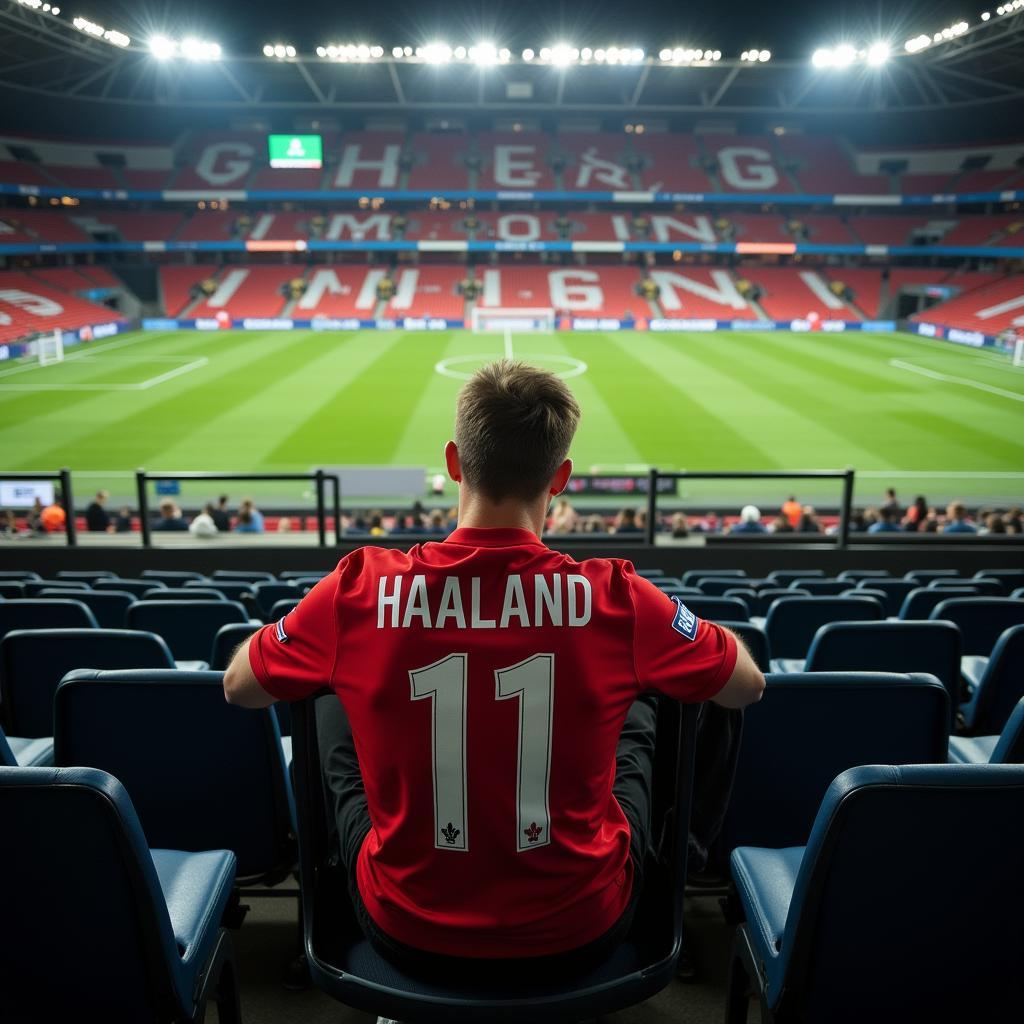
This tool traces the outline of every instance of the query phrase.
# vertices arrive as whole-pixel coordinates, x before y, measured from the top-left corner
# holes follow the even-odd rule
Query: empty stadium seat
[[[918,585],[913,581],[902,579],[871,578],[859,580],[857,584],[857,589],[869,589],[883,592],[887,595],[884,604],[887,615],[894,616],[898,614],[905,599],[910,592],[917,589]]]
[[[221,581],[232,581],[250,583],[275,582],[275,578],[272,573],[265,571],[231,570],[218,569],[211,574],[210,579]]]
[[[877,600],[867,597],[849,598],[845,597],[783,596],[774,600],[768,609],[764,627],[770,642],[774,671],[800,671],[810,645],[819,627],[829,622],[878,620],[884,617],[882,607]]]
[[[228,600],[241,601],[244,595],[252,593],[252,584],[240,581],[216,580],[218,581],[187,581],[183,589],[194,593],[198,591],[202,594],[208,594],[212,592],[218,592]]]
[[[150,570],[143,570],[140,575],[143,580],[156,580],[160,584],[170,587],[182,587],[187,580],[202,580],[207,579],[202,574],[194,571]]]
[[[786,587],[767,587],[757,591],[756,606],[751,609],[752,616],[763,620],[773,602],[780,597],[812,596],[809,591],[801,590],[793,590]]]
[[[104,591],[111,590],[132,593],[137,599],[148,591],[165,586],[157,581],[150,579],[118,579],[116,580],[100,580],[94,583],[92,589],[96,591]]]
[[[751,588],[740,588],[732,587],[724,592],[721,596],[741,600],[747,607],[748,614],[754,614],[754,610],[758,605],[758,592]]]
[[[225,600],[222,596],[217,599],[186,601],[167,601],[153,600],[141,601],[130,607],[126,616],[126,625],[132,629],[146,630],[156,633],[166,641],[177,664],[182,668],[198,666],[206,667],[216,632],[224,624],[234,622],[241,623],[249,621],[249,617],[241,603]]]
[[[967,578],[961,577],[945,577],[932,580],[928,585],[929,589],[943,590],[963,588],[970,589],[983,596],[1005,596],[1005,587],[1000,580],[981,578],[976,576]]]
[[[864,570],[852,569],[840,571],[837,575],[837,579],[856,581],[863,579],[868,580],[891,577],[889,571],[882,569],[866,569]]]
[[[225,595],[218,589],[211,587],[201,587],[197,586],[192,588],[184,587],[165,587],[153,588],[142,594],[139,600],[146,602],[155,600],[164,601],[226,600]]]
[[[805,1024],[850,1024],[857,1021],[897,1024],[913,1020],[952,1024],[964,1021],[1000,1022],[1020,1016],[1019,966],[1024,956],[1024,932],[1021,928],[1020,850],[1024,844],[1024,767],[996,765],[870,765],[843,772],[827,789],[808,838],[788,849],[737,849],[732,856],[732,874],[747,922],[739,928],[734,946],[726,1019],[733,1024],[745,1022],[752,984],[765,1021],[798,1019]],[[979,928],[979,908],[992,908]]]
[[[313,984],[348,1006],[395,1020],[487,1021],[491,1024],[521,1024],[524,1015],[541,1024],[588,1019],[636,1004],[664,988],[675,974],[682,933],[682,902],[684,892],[696,708],[672,703],[659,716],[653,815],[656,834],[664,834],[662,855],[649,861],[633,925],[623,944],[606,960],[580,972],[568,966],[553,978],[517,967],[505,972],[460,970],[456,977],[442,970],[410,975],[382,958],[372,949],[354,919],[344,874],[327,866],[329,851],[324,821],[323,789],[314,710],[316,699],[336,700],[331,692],[293,703],[296,794],[299,826],[304,930]]]
[[[741,583],[746,581],[741,577],[728,576],[730,577],[705,577],[699,580],[697,588],[700,592],[708,596],[724,596],[728,590],[736,588]]]
[[[240,878],[279,882],[294,864],[293,809],[276,719],[269,709],[240,709],[225,703],[221,673],[144,670],[101,672],[83,670],[69,674],[60,685],[54,703],[55,763],[95,766],[116,775],[132,797],[149,842],[186,849],[226,848],[235,852]]]
[[[43,767],[53,765],[53,743],[50,737],[31,738],[8,736],[0,727],[0,767]]]
[[[968,701],[961,705],[960,712],[965,728],[972,733],[997,734],[1002,730],[1009,715],[1019,699],[1024,696],[1024,625],[1017,625],[1005,630],[999,637]]]
[[[829,622],[818,629],[812,641],[804,667],[805,672],[877,671],[904,673],[928,673],[939,679],[949,692],[951,716],[955,711],[959,698],[960,674],[960,631],[948,622],[914,621],[880,621],[876,622]]]
[[[97,621],[90,609],[83,602],[62,598],[26,598],[0,602],[0,641],[12,630],[29,630],[51,628],[97,628]]]
[[[955,577],[959,576],[959,572],[955,569],[927,569],[925,570],[915,570],[909,571],[904,575],[904,579],[910,580],[915,582],[921,586],[926,586],[933,579],[944,577]]]
[[[1003,582],[1008,595],[1015,589],[1024,586],[1024,569],[1000,568],[981,570],[974,575],[979,578],[997,579]]]
[[[0,814],[7,834],[20,840],[0,844],[0,872],[7,881],[0,889],[0,918],[17,926],[17,941],[7,942],[0,966],[5,1018],[12,1020],[203,1021],[209,999],[215,999],[222,1024],[242,1024],[231,941],[220,924],[230,900],[235,871],[235,856],[223,848],[192,853],[150,848],[130,799],[115,777],[89,768],[0,768]]]
[[[86,605],[92,612],[100,628],[118,629],[122,628],[127,607],[135,602],[135,596],[128,592],[109,590],[101,591],[89,590],[76,593],[74,600]],[[58,588],[44,588],[38,595],[40,599],[61,598],[65,592]]]
[[[12,581],[0,581],[0,599],[7,600],[23,598],[27,597],[27,591],[24,582],[10,580]]]
[[[70,671],[81,668],[110,669],[135,668],[171,668],[174,664],[167,646],[159,636],[149,633],[120,629],[32,629],[12,631],[0,642],[0,710],[9,731],[29,738],[52,736],[53,695],[61,679]]]
[[[782,587],[788,587],[794,580],[804,578],[826,578],[827,575],[825,571],[820,569],[807,569],[805,570],[776,570],[769,573],[767,577],[775,586]]]
[[[730,620],[718,620],[718,625],[725,627],[738,635],[744,643],[758,668],[763,672],[768,672],[770,664],[770,651],[766,634],[762,628],[748,621]]]
[[[288,600],[297,602],[301,596],[301,592],[294,584],[274,582],[255,583],[252,589],[257,603],[264,615],[269,616],[272,608],[277,602]]]
[[[298,598],[278,600],[272,605],[267,614],[267,621],[270,622],[276,621],[293,610],[300,603]]]
[[[61,570],[56,573],[56,578],[62,580],[84,581],[91,584],[98,580],[109,580],[117,578],[117,574],[111,571],[99,570],[86,571],[72,570]]]
[[[0,580],[20,581],[24,582],[41,580],[41,576],[36,572],[28,570],[0,570]]]
[[[837,596],[850,588],[849,582],[844,580],[823,578],[802,578],[793,581],[788,585],[788,589],[795,590],[802,590],[812,595]]]
[[[1012,709],[1000,734],[996,735],[960,736],[950,736],[948,762],[966,764],[1024,764],[1024,697]]]
[[[898,617],[903,620],[915,620],[928,619],[933,609],[943,601],[955,597],[976,596],[975,590],[968,588],[951,588],[947,590],[937,590],[919,586],[907,593],[903,600],[898,613]]]
[[[996,643],[1004,631],[1016,625],[1024,624],[1024,601],[995,597],[957,597],[942,602],[933,609],[929,617],[933,619],[943,619],[954,622],[960,629],[962,637],[962,654],[961,669],[963,677],[969,688],[974,689],[980,680]]]
[[[35,598],[44,589],[60,589],[68,592],[69,597],[73,596],[74,592],[82,591],[91,589],[88,583],[81,581],[76,581],[49,579],[25,581],[26,594],[30,598]]]
[[[732,570],[728,569],[718,570],[691,570],[684,572],[681,578],[682,585],[687,586],[698,586],[702,579],[707,579],[733,577],[746,577],[746,570]]]
[[[746,603],[738,598],[713,597],[703,596],[688,596],[681,600],[692,613],[700,618],[713,620],[724,619],[736,621],[743,621],[750,618]]]

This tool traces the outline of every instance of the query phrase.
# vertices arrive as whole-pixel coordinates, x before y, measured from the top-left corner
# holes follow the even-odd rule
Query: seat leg
[[[205,1019],[208,1001],[212,997],[217,1007],[219,1024],[242,1024],[239,986],[235,956],[232,942],[229,933],[222,928],[196,1000],[197,1012],[194,1020],[197,1024],[201,1024]]]
[[[746,1024],[748,1018],[749,1002],[753,987],[747,964],[745,938],[742,934],[742,927],[737,927],[731,956],[726,999],[726,1011],[725,1018],[726,1024]]]

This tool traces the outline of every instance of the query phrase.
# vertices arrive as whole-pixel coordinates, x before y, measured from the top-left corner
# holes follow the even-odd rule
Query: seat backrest
[[[268,621],[276,621],[293,610],[299,604],[299,597],[280,600],[274,603],[267,614]]]
[[[252,585],[246,582],[217,580],[219,581],[189,581],[185,583],[184,589],[191,592],[200,591],[196,596],[208,595],[211,591],[219,593],[228,600],[241,601],[244,596],[252,593]]]
[[[191,588],[160,587],[147,590],[138,600],[145,601],[157,600],[162,601],[226,600],[225,595],[215,588],[195,587]]]
[[[0,767],[18,767],[18,762],[7,740],[2,728],[0,728]]]
[[[775,600],[768,608],[765,625],[773,658],[804,658],[818,628],[828,622],[839,621],[869,621],[883,618],[884,612],[877,600],[868,597],[796,596],[784,596]]]
[[[1024,698],[1022,698],[1014,708],[1000,734],[998,741],[991,757],[991,764],[1024,764]]]
[[[0,599],[7,600],[23,598],[27,596],[26,588],[24,583],[20,581],[6,581],[0,580]]]
[[[974,575],[979,578],[996,579],[1002,581],[1008,594],[1017,588],[1024,586],[1024,569],[1011,568],[981,569]]]
[[[100,591],[90,590],[76,593],[74,599],[86,605],[93,613],[100,628],[119,629],[123,627],[126,610],[136,599],[134,595],[126,591],[104,590]],[[40,591],[39,598],[61,598],[65,592],[58,589],[47,589]]]
[[[741,600],[746,606],[749,615],[757,614],[755,610],[758,606],[758,594],[756,590],[749,588],[730,588],[721,596]]]
[[[206,578],[201,573],[193,571],[160,570],[142,570],[140,577],[147,580],[152,579],[170,587],[182,587],[187,580],[202,580]]]
[[[0,643],[0,707],[5,725],[12,735],[31,737],[51,736],[53,732],[53,697],[60,680],[68,673],[76,669],[173,668],[171,654],[163,640],[153,633],[116,629],[47,629],[16,631],[8,634]]]
[[[235,651],[239,645],[253,635],[259,625],[247,622],[225,624],[219,628],[215,636],[211,653],[208,660],[212,671],[222,671],[227,668]]]
[[[901,767],[870,765],[844,772],[830,787],[822,803],[797,878],[783,940],[778,984],[790,1006],[798,1006],[803,1021],[1006,1021],[1020,1018],[1020,965],[1024,960],[1024,930],[1019,926],[1024,905],[1020,881],[1020,852],[1024,845],[1024,766],[939,764]],[[986,908],[983,927],[979,928],[979,908]]]
[[[5,942],[0,964],[0,987],[6,1020],[128,1020],[149,1021],[178,1019],[192,1007],[192,994],[180,991],[171,965],[180,957],[165,902],[138,818],[124,789],[113,776],[88,768],[0,768],[0,814],[6,835],[19,840],[0,843],[0,871],[9,883],[0,888],[0,919],[17,925],[17,941]]]
[[[955,711],[960,696],[960,634],[956,627],[947,622],[913,621],[877,621],[873,622],[833,622],[820,626],[811,644],[805,667],[806,672],[874,671],[904,673],[928,673],[937,677],[949,692],[951,712]]]
[[[254,877],[287,870],[294,852],[290,839],[291,817],[284,762],[276,718],[269,708],[254,711],[233,707],[224,701],[221,673],[131,670],[114,672],[81,671],[70,674],[59,686],[54,704],[54,758],[57,765],[80,764],[107,770],[122,782],[131,797],[151,846],[184,850],[231,849],[238,856],[238,876]]]
[[[99,571],[95,570],[91,571],[75,570],[61,570],[56,573],[56,579],[85,581],[91,583],[97,580],[106,579],[117,579],[117,574],[111,571]]]
[[[743,733],[732,794],[720,838],[725,855],[735,846],[788,847],[806,844],[817,809],[831,781],[843,770],[866,763],[941,763],[946,761],[950,720],[948,692],[936,678],[926,675],[852,672],[830,673],[769,674],[764,699],[745,710]]]
[[[150,600],[138,602],[127,610],[126,623],[131,628],[151,631],[163,637],[176,660],[206,660],[209,656],[217,630],[224,624],[246,622],[250,619],[240,603],[219,598],[184,601],[166,601]]]
[[[635,568],[636,574],[646,578],[656,577],[665,575],[663,570],[659,568],[650,569],[644,568]],[[302,571],[284,571],[278,574],[279,579],[290,579],[303,577],[307,574]]]
[[[924,569],[908,571],[904,576],[904,579],[916,582],[920,586],[925,586],[933,579],[943,577],[955,577],[959,576],[959,571],[955,569]]]
[[[791,570],[780,569],[769,572],[767,578],[780,587],[788,587],[794,580],[804,578],[826,578],[827,575],[824,569],[813,569]]]
[[[781,597],[811,597],[810,591],[790,589],[786,587],[767,587],[758,590],[758,598],[755,609],[750,610],[752,614],[764,617],[775,600]]]
[[[727,619],[735,621],[742,621],[750,618],[747,606],[743,601],[737,598],[697,596],[688,596],[680,599],[692,613],[700,618],[709,619],[715,621],[719,619]]]
[[[258,604],[262,611],[268,615],[275,604],[280,601],[287,600],[297,601],[302,595],[298,587],[294,584],[274,582],[258,582],[253,584],[252,589]]]
[[[697,569],[684,572],[680,580],[683,586],[697,586],[702,579],[723,578],[743,578],[747,575],[745,570],[735,569]]]
[[[724,596],[727,590],[735,588],[743,582],[743,577],[728,576],[726,577],[706,577],[701,579],[697,587],[702,594],[709,596]]]
[[[20,581],[24,582],[41,580],[41,576],[37,572],[26,570],[0,570],[0,580],[9,581]]]
[[[1018,625],[1005,630],[996,642],[985,670],[978,684],[973,721],[973,731],[982,735],[994,735],[1001,732],[1018,702],[1024,695],[1024,625]]]
[[[838,573],[837,579],[855,581],[860,579],[881,578],[891,577],[891,573],[886,569],[848,569]]]
[[[158,581],[147,579],[134,579],[129,578],[114,580],[99,580],[94,583],[92,589],[96,591],[106,591],[111,590],[132,593],[138,600],[145,592],[165,586]]]
[[[911,590],[904,598],[898,610],[898,618],[905,620],[925,620],[929,618],[933,609],[940,603],[953,597],[976,596],[976,592],[969,588],[957,588],[947,591],[931,589],[920,585]]]
[[[275,578],[272,573],[263,571],[253,571],[231,570],[218,569],[212,573],[211,578],[215,580],[236,581],[255,583],[262,582],[274,582]]]
[[[850,587],[849,582],[840,579],[820,578],[811,577],[794,580],[789,584],[788,589],[795,590],[803,590],[812,595],[818,595],[835,596],[841,594]]]
[[[26,598],[0,602],[0,641],[9,632],[14,630],[56,628],[97,628],[97,622],[91,610],[80,601],[62,598]]]
[[[932,580],[928,585],[929,589],[944,590],[964,588],[972,590],[976,593],[985,596],[1005,596],[1005,588],[1001,581],[977,577],[943,577]]]
[[[1024,624],[1024,601],[997,597],[958,597],[941,602],[931,611],[929,619],[943,619],[954,622],[961,630],[963,655],[989,656],[1002,633],[1014,625]]]
[[[887,599],[884,606],[888,615],[896,615],[906,597],[917,585],[907,580],[879,578],[858,580],[857,589],[868,589],[882,591],[886,594]]]
[[[45,579],[41,580],[26,581],[25,585],[26,593],[29,598],[35,598],[44,589],[60,589],[66,592],[69,597],[76,593],[91,589],[89,583],[82,581],[61,580],[55,579]]]
[[[768,672],[770,664],[770,651],[767,636],[762,628],[748,621],[726,620],[718,620],[718,625],[725,627],[737,634],[741,638],[748,649],[755,663],[762,672]]]

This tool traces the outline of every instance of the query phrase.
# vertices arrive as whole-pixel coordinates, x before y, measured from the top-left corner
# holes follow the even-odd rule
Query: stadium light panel
[[[836,67],[843,68],[847,67],[852,64],[856,57],[856,51],[854,47],[848,44],[842,44],[834,49],[834,63]]]
[[[453,54],[452,48],[448,44],[444,43],[436,42],[416,49],[416,56],[428,63],[435,64],[449,63],[452,58]]]
[[[155,58],[159,60],[165,60],[173,58],[177,52],[177,46],[174,41],[162,36],[157,36],[149,41],[149,47],[150,51]]]
[[[883,65],[889,58],[891,50],[890,46],[887,42],[881,41],[877,41],[868,47],[866,59],[868,64],[875,67]]]
[[[758,56],[758,62],[765,63],[771,60],[771,53],[768,49],[764,49],[759,51]]]
[[[522,59],[527,62],[532,62],[535,56],[535,51],[530,48],[525,48],[522,52]]]
[[[491,66],[497,63],[499,59],[497,47],[492,42],[482,42],[470,48],[468,54],[471,61],[479,66],[484,67]],[[465,50],[462,55],[465,56]],[[458,57],[458,50],[456,54]]]
[[[398,59],[402,58],[404,54],[403,48],[398,46],[392,47],[392,54],[393,58]]]

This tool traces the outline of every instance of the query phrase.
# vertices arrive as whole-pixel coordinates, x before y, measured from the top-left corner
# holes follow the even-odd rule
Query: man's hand
[[[732,675],[712,701],[725,708],[740,709],[760,700],[765,688],[764,676],[753,660],[743,641],[733,633],[736,642],[737,652],[737,659]]]
[[[261,685],[252,670],[249,658],[249,646],[253,638],[251,637],[237,648],[229,666],[224,674],[223,683],[225,698],[228,703],[248,708],[262,708],[270,706],[276,700]]]

